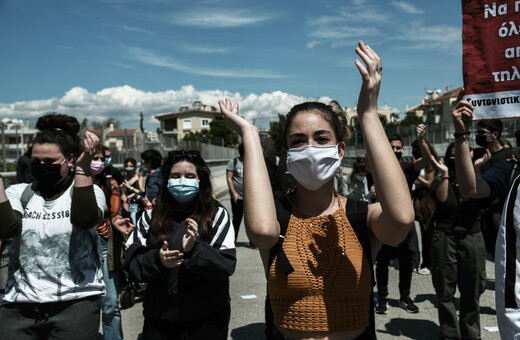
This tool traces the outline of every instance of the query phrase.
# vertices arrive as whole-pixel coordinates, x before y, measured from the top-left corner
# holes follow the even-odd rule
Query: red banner
[[[495,1],[485,0],[462,0],[463,26],[463,73],[465,92],[463,99],[470,101],[475,107],[474,114],[476,119],[506,118],[520,116],[520,1],[516,0]]]

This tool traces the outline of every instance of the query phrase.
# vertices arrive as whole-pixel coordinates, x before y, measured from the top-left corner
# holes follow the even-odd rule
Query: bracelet
[[[462,133],[454,133],[453,135],[455,139],[459,139],[463,141],[468,141],[469,139],[470,132],[469,130]]]
[[[448,179],[451,177],[448,175],[446,176],[441,176],[441,179]]]

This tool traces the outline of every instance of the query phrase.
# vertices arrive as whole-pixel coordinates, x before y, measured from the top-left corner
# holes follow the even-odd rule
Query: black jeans
[[[242,220],[243,214],[243,200],[239,199],[235,202],[232,195],[230,195],[231,197],[231,204],[232,214],[233,224],[235,232],[235,242],[237,242],[239,229]]]
[[[438,313],[440,328],[440,338],[459,339],[480,339],[480,330],[479,299],[485,288],[486,277],[485,264],[486,250],[482,233],[470,233],[466,231],[456,231],[449,233],[434,228],[432,246],[432,281],[436,292],[438,303]],[[460,314],[458,317],[454,300],[454,296],[458,286],[460,294]]]
[[[394,249],[397,251],[399,263],[399,284],[400,298],[402,299],[410,297],[410,293],[412,274],[412,251],[409,246],[409,239],[412,235],[409,233],[405,240],[396,248],[383,244],[376,258],[376,276],[378,297],[386,298],[388,295],[388,289],[389,265]]]
[[[68,339],[82,339],[86,340],[97,339],[100,323],[100,296],[94,296],[77,300],[49,303],[10,303],[0,306],[0,339],[34,340],[55,339],[53,338]]]

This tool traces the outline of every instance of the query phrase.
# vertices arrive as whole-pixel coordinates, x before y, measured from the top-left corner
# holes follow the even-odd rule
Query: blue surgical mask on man
[[[168,180],[167,186],[168,190],[175,200],[182,204],[190,203],[197,195],[199,190],[199,180],[195,179],[189,179],[184,177],[182,178],[173,178]]]

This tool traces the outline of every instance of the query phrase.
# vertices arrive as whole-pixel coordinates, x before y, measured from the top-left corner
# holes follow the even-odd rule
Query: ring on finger
[[[379,64],[376,64],[375,68],[376,72],[380,73],[381,75],[383,67],[381,63],[377,63]]]

